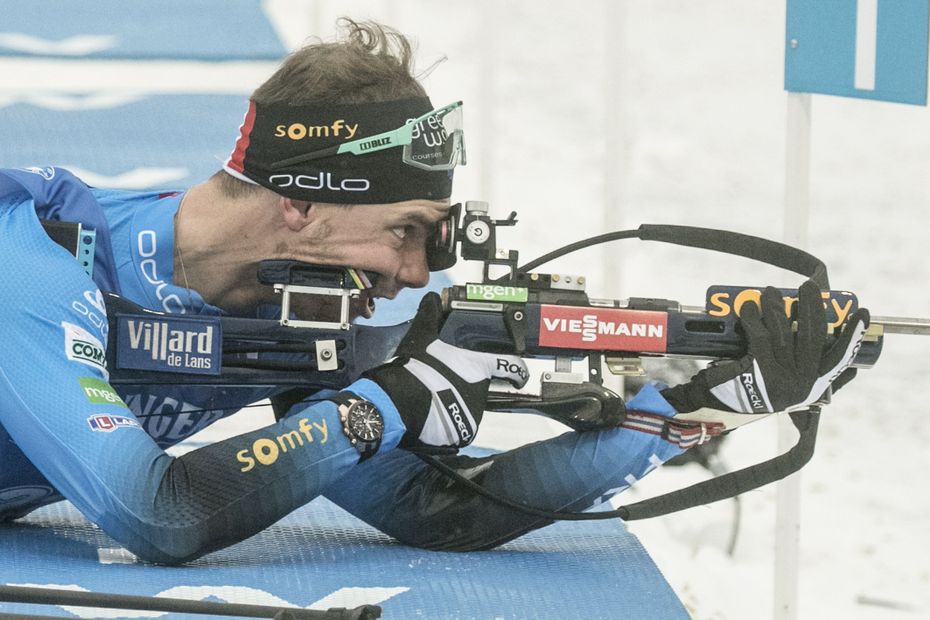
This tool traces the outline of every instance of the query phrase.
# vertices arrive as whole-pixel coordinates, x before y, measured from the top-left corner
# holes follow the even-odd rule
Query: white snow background
[[[436,105],[464,99],[469,165],[457,172],[455,200],[484,199],[499,218],[516,209],[521,224],[502,234],[501,243],[529,259],[573,240],[644,223],[671,223],[723,228],[775,239],[783,238],[787,94],[783,90],[785,3],[756,0],[581,0],[571,3],[531,1],[326,1],[274,0],[266,4],[292,48],[312,34],[331,39],[336,17],[375,18],[415,38],[421,70],[446,56],[423,80]],[[930,496],[924,470],[930,466],[924,425],[930,338],[889,335],[880,362],[839,393],[822,417],[817,453],[802,475],[800,618],[882,620],[930,618]],[[930,267],[926,261],[930,198],[930,111],[923,107],[815,95],[812,104],[811,212],[808,249],[827,263],[834,288],[853,290],[874,315],[930,316]],[[772,618],[775,492],[769,487],[742,496],[737,545],[732,557],[725,552],[733,521],[733,501],[631,525],[696,620]],[[598,297],[662,297],[700,306],[706,287],[713,284],[797,286],[798,277],[744,261],[690,250],[631,241],[577,254],[550,267],[554,272],[587,275],[589,294]],[[269,63],[180,63],[1,60],[2,91],[52,92],[85,89],[92,83],[107,92],[151,90],[247,93],[272,71]],[[736,432],[725,444],[721,457],[734,469],[775,455],[776,424],[771,418]],[[505,447],[554,433],[553,425],[523,416],[489,415],[478,442]],[[707,478],[698,466],[659,470],[619,498],[623,504]],[[459,280],[477,272],[456,267]]]

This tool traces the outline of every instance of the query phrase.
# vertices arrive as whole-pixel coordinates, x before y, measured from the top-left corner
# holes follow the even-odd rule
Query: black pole
[[[31,604],[60,605],[184,613],[241,617],[272,618],[291,620],[373,620],[381,617],[381,607],[366,605],[352,609],[338,608],[326,610],[310,610],[299,608],[279,607],[260,605],[199,601],[184,599],[92,592],[85,592],[46,588],[0,585],[0,601]],[[43,616],[23,616],[30,619]]]

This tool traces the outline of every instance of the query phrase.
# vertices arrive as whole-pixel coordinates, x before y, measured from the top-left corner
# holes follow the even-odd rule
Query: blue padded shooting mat
[[[685,619],[689,617],[636,538],[627,533],[619,521],[560,523],[522,537],[494,551],[459,553],[425,551],[399,545],[321,497],[259,535],[183,567],[162,567],[137,563],[96,527],[90,525],[67,501],[48,506],[13,524],[0,527],[0,582],[10,585],[40,585],[103,592],[323,609],[376,603],[384,608],[383,619],[572,619],[576,618]],[[77,617],[141,618],[141,612],[118,612],[76,608],[0,603],[0,614],[25,613]],[[188,614],[147,612],[145,616],[172,620],[204,617]]]
[[[262,9],[260,0],[154,0],[147,2],[128,2],[121,0],[30,2],[27,9],[21,0],[0,0],[0,55],[65,58],[104,59],[241,60],[264,60],[281,58],[287,51]]]

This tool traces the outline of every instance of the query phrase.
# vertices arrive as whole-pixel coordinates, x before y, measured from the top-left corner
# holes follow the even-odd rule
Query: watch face
[[[366,401],[362,401],[356,403],[350,407],[347,417],[347,424],[350,431],[358,440],[365,441],[374,441],[380,439],[382,435],[384,427],[382,416],[374,404]]]

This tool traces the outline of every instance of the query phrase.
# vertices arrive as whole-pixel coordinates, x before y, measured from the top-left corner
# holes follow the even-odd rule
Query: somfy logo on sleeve
[[[221,374],[222,337],[219,317],[155,317],[139,315],[124,315],[118,317],[116,363],[118,368],[149,370],[180,373]]]
[[[64,331],[64,349],[67,359],[87,365],[102,371],[105,377],[108,377],[106,365],[106,354],[104,346],[96,337],[78,325],[63,321],[61,324]]]

